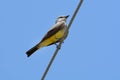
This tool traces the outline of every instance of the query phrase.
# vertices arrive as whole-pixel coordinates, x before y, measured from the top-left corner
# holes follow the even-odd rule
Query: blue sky
[[[120,0],[84,0],[83,4],[72,25],[70,29],[70,32],[68,37],[65,41],[54,62],[51,67],[49,72],[46,77],[46,80],[120,80],[120,8]],[[68,23],[79,1],[79,0],[54,0],[50,1],[46,0],[39,1],[41,0],[1,0],[0,3],[0,56],[0,80],[40,80],[48,63],[52,56],[56,48],[55,45],[43,48],[35,53],[28,59],[25,52],[39,42],[47,31],[54,25],[56,18],[61,15],[70,15],[69,20],[68,18],[67,23]]]

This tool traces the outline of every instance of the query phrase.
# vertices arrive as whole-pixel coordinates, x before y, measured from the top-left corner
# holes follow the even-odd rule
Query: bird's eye
[[[58,18],[64,18],[62,16]]]

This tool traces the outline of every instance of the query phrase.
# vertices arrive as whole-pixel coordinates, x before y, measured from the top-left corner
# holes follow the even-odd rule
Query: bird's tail
[[[38,45],[35,46],[27,51],[26,53],[28,58],[29,57],[33,54],[33,53],[39,49]]]

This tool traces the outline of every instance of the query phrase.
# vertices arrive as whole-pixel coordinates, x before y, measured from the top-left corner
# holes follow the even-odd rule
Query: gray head
[[[66,21],[66,19],[70,16],[68,15],[66,16],[61,16],[57,18],[56,23],[58,22],[65,21]]]

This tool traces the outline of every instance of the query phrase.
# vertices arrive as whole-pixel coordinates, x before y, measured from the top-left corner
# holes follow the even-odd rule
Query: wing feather
[[[41,41],[42,42],[50,37],[55,34],[60,30],[64,28],[65,26],[65,22],[58,22],[60,23],[56,23],[47,33],[43,38]]]

